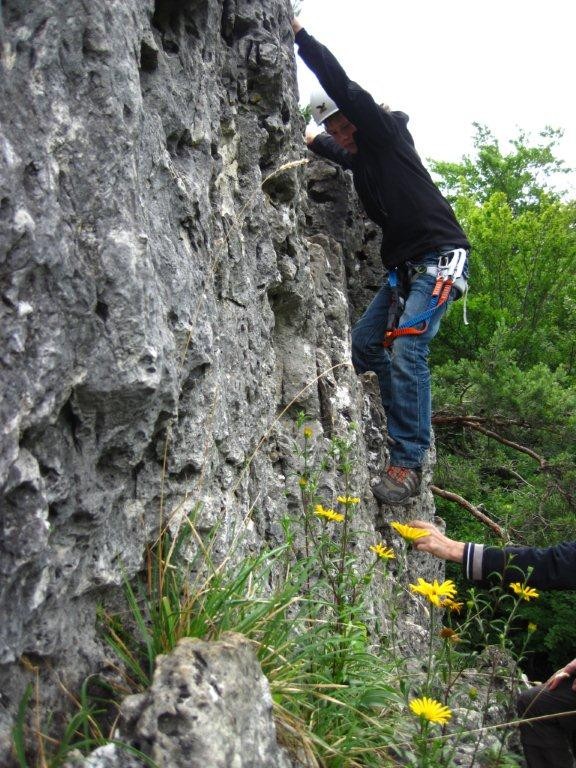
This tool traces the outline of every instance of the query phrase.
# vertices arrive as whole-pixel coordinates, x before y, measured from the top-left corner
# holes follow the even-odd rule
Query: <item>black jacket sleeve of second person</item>
[[[526,583],[530,586],[545,590],[564,589],[576,589],[576,542],[567,542],[545,548],[529,547],[488,547],[478,544],[465,544],[463,567],[466,577],[484,586],[500,583],[507,585],[513,582]]]
[[[347,118],[372,141],[377,143],[397,134],[397,127],[393,118],[377,104],[371,95],[348,77],[345,71],[331,52],[302,28],[295,36],[299,55],[316,76],[324,89]]]

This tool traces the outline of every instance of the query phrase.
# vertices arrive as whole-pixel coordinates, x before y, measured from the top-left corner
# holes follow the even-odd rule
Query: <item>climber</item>
[[[326,132],[316,135],[308,128],[305,140],[312,151],[352,171],[355,188],[368,216],[382,228],[381,256],[389,278],[380,289],[352,331],[352,361],[357,373],[373,371],[377,374],[383,406],[387,415],[390,450],[390,464],[383,478],[372,490],[377,499],[384,503],[406,503],[419,492],[423,460],[431,441],[431,392],[428,359],[429,344],[438,331],[441,319],[450,301],[465,287],[469,244],[452,211],[421,162],[407,127],[408,115],[378,106],[370,94],[351,81],[330,51],[308,34],[297,18],[292,23],[299,54],[318,79],[324,90],[312,98],[311,107],[316,123],[324,126]],[[440,264],[453,263],[457,268],[461,275],[451,274],[442,303],[433,295]],[[411,326],[411,319],[426,315],[412,331],[398,335],[392,340],[389,333],[395,326]]]
[[[527,547],[485,547],[479,544],[461,542],[451,539],[430,523],[417,520],[410,522],[411,526],[426,529],[430,534],[413,541],[414,549],[462,564],[465,577],[483,586],[520,582],[524,585],[545,590],[562,589],[576,589],[576,542],[568,542],[545,548]],[[519,717],[524,718],[544,718],[520,723],[521,741],[528,768],[573,768],[576,742],[576,658],[550,677],[544,685],[534,686],[521,693],[517,702]]]

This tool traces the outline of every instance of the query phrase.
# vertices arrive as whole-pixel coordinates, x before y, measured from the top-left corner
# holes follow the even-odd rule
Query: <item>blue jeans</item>
[[[414,468],[420,468],[430,444],[431,428],[431,378],[428,364],[429,344],[439,330],[440,323],[452,298],[434,313],[424,334],[399,336],[394,341],[391,349],[381,346],[387,327],[389,306],[393,292],[386,281],[352,331],[352,362],[357,373],[373,371],[377,374],[382,402],[387,415],[388,434],[395,440],[390,450],[390,465]],[[436,279],[432,274],[416,275],[410,286],[400,323],[426,310]],[[436,266],[438,260],[438,252],[425,255],[419,263]]]

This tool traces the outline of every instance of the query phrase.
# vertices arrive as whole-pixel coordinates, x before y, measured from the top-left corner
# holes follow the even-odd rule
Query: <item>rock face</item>
[[[209,642],[188,638],[183,639],[169,656],[159,656],[152,685],[145,694],[129,697],[123,704],[119,738],[153,759],[156,765],[174,768],[290,768],[291,762],[277,744],[272,712],[272,699],[267,681],[248,641],[240,635],[226,633],[220,641]],[[70,761],[65,768],[142,768],[144,764],[121,748],[110,745],[94,751],[87,760]]]
[[[321,162],[303,168],[302,120],[298,108],[289,3],[282,0],[51,0],[42,3],[10,0],[1,4],[0,123],[0,580],[0,764],[7,760],[9,729],[33,666],[39,670],[40,694],[47,709],[58,712],[62,698],[54,676],[71,689],[107,660],[95,627],[95,606],[117,594],[123,579],[142,570],[145,545],[157,536],[159,525],[173,525],[199,507],[199,528],[209,530],[218,522],[221,553],[242,524],[245,549],[281,540],[281,518],[297,509],[298,490],[290,448],[296,411],[306,410],[320,444],[355,421],[365,426],[355,437],[357,490],[364,499],[362,527],[372,531],[381,511],[370,498],[369,483],[386,459],[384,424],[369,376],[361,382],[350,368],[349,326],[381,279],[374,230],[360,218],[343,172]],[[429,518],[434,505],[425,491],[416,514]]]

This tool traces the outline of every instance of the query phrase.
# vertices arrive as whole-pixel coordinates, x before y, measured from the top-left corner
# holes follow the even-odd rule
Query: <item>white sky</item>
[[[473,154],[474,121],[487,125],[496,136],[504,153],[508,151],[508,140],[517,137],[519,127],[535,138],[547,125],[565,130],[556,155],[576,170],[576,58],[575,54],[576,4],[573,0],[401,0],[390,3],[377,0],[303,0],[299,19],[310,33],[331,49],[350,76],[373,94],[377,100],[410,114],[410,128],[421,157],[458,162],[463,154]],[[306,103],[317,81],[297,56],[301,103]],[[576,194],[576,171],[568,178],[562,178],[561,185]]]

